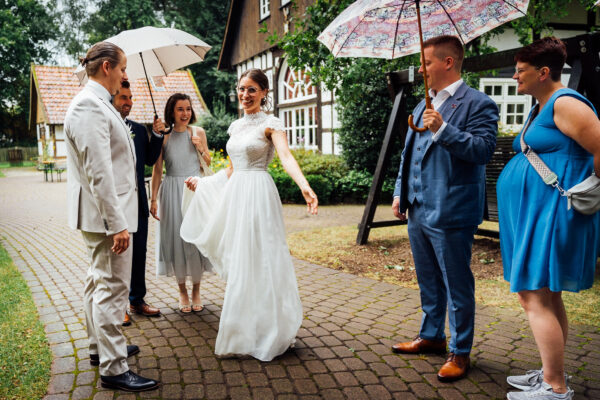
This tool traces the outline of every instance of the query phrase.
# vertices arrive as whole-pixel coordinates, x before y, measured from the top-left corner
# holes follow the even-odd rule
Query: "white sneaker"
[[[543,382],[543,369],[537,370],[531,370],[527,371],[525,375],[509,376],[507,378],[507,383],[516,388],[524,391],[528,391],[538,387],[541,382]]]
[[[529,391],[535,389],[537,389],[541,382],[543,382],[543,369],[537,370],[531,370],[527,371],[525,375],[509,376],[507,378],[507,383],[516,388],[525,391]],[[568,388],[569,381],[572,377],[565,373],[565,383]]]
[[[510,392],[506,395],[508,400],[572,400],[574,397],[574,391],[568,387],[566,393],[555,393],[550,385],[543,381],[539,384],[538,388],[527,391],[517,392]]]

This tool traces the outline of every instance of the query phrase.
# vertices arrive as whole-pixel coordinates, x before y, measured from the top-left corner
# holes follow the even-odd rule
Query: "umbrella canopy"
[[[144,27],[137,29],[124,31],[105,40],[119,46],[124,52],[127,57],[127,75],[131,81],[149,76],[163,76],[180,68],[202,61],[206,52],[212,47],[200,39],[186,32],[177,29],[169,28]],[[82,84],[88,79],[84,67],[79,66],[75,72]]]
[[[423,35],[423,40],[442,35],[455,35],[465,44],[486,32],[504,23],[526,15],[529,0],[472,0],[468,1],[452,0],[358,0],[341,13],[317,38],[329,48],[335,57],[371,57],[392,59],[420,52],[418,20],[416,6],[420,5]]]
[[[202,61],[206,53],[211,47],[200,39],[186,32],[176,29],[168,28],[144,27],[137,29],[124,31],[105,40],[120,47],[127,57],[127,74],[130,81],[142,78],[146,78],[156,118],[158,118],[150,84],[147,76],[164,76],[182,67]],[[75,72],[81,84],[87,82],[87,75],[84,67],[80,65]]]

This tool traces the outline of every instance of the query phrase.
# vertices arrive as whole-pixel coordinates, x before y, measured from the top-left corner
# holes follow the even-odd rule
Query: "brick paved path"
[[[216,359],[213,354],[225,284],[212,275],[201,283],[205,312],[185,316],[175,311],[178,291],[173,279],[157,279],[154,274],[154,223],[151,223],[147,280],[149,303],[160,308],[164,316],[157,318],[147,318],[135,315],[132,326],[123,329],[129,341],[141,347],[141,353],[129,359],[132,370],[163,381],[160,390],[142,393],[139,398],[276,399],[413,399],[417,398],[472,399],[505,398],[507,387],[505,377],[508,372],[517,373],[537,367],[539,357],[523,314],[489,307],[477,307],[475,348],[472,355],[473,367],[468,378],[452,384],[440,384],[434,376],[444,359],[438,356],[396,356],[389,351],[390,345],[400,339],[409,339],[417,333],[419,324],[419,300],[417,291],[343,273],[300,261],[295,261],[305,318],[299,334],[296,349],[266,364],[252,359]],[[134,399],[136,395],[100,389],[98,370],[90,366],[81,300],[82,284],[88,262],[80,234],[66,227],[66,183],[43,183],[41,172],[10,176],[11,169],[5,178],[0,178],[0,240],[29,284],[55,357],[47,399]],[[572,384],[579,398],[600,399],[600,330],[595,327],[573,326],[566,354],[568,372],[573,375]]]

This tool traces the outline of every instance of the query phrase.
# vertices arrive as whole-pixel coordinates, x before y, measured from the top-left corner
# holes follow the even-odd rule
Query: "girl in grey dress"
[[[197,149],[209,166],[211,159],[204,130],[196,128],[197,134],[192,136],[193,127],[187,126],[196,120],[189,95],[178,93],[170,96],[165,108],[165,123],[173,128],[171,134],[165,137],[161,154],[154,167],[152,177],[152,191],[150,211],[154,218],[160,221],[156,239],[157,247],[157,275],[175,276],[180,290],[179,307],[181,312],[201,311],[203,307],[200,297],[200,281],[204,271],[211,268],[210,262],[199,251],[194,245],[184,242],[179,235],[182,218],[181,208],[183,187],[186,177],[200,175],[200,165],[198,157]],[[186,277],[190,277],[193,285],[191,303],[186,286]],[[166,168],[166,175],[162,180],[163,160]]]

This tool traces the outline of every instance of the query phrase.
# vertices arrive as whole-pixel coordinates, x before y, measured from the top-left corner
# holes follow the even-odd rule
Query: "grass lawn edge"
[[[0,399],[40,399],[46,394],[51,375],[52,353],[44,330],[44,326],[39,317],[30,289],[5,249],[0,242],[0,344]]]

